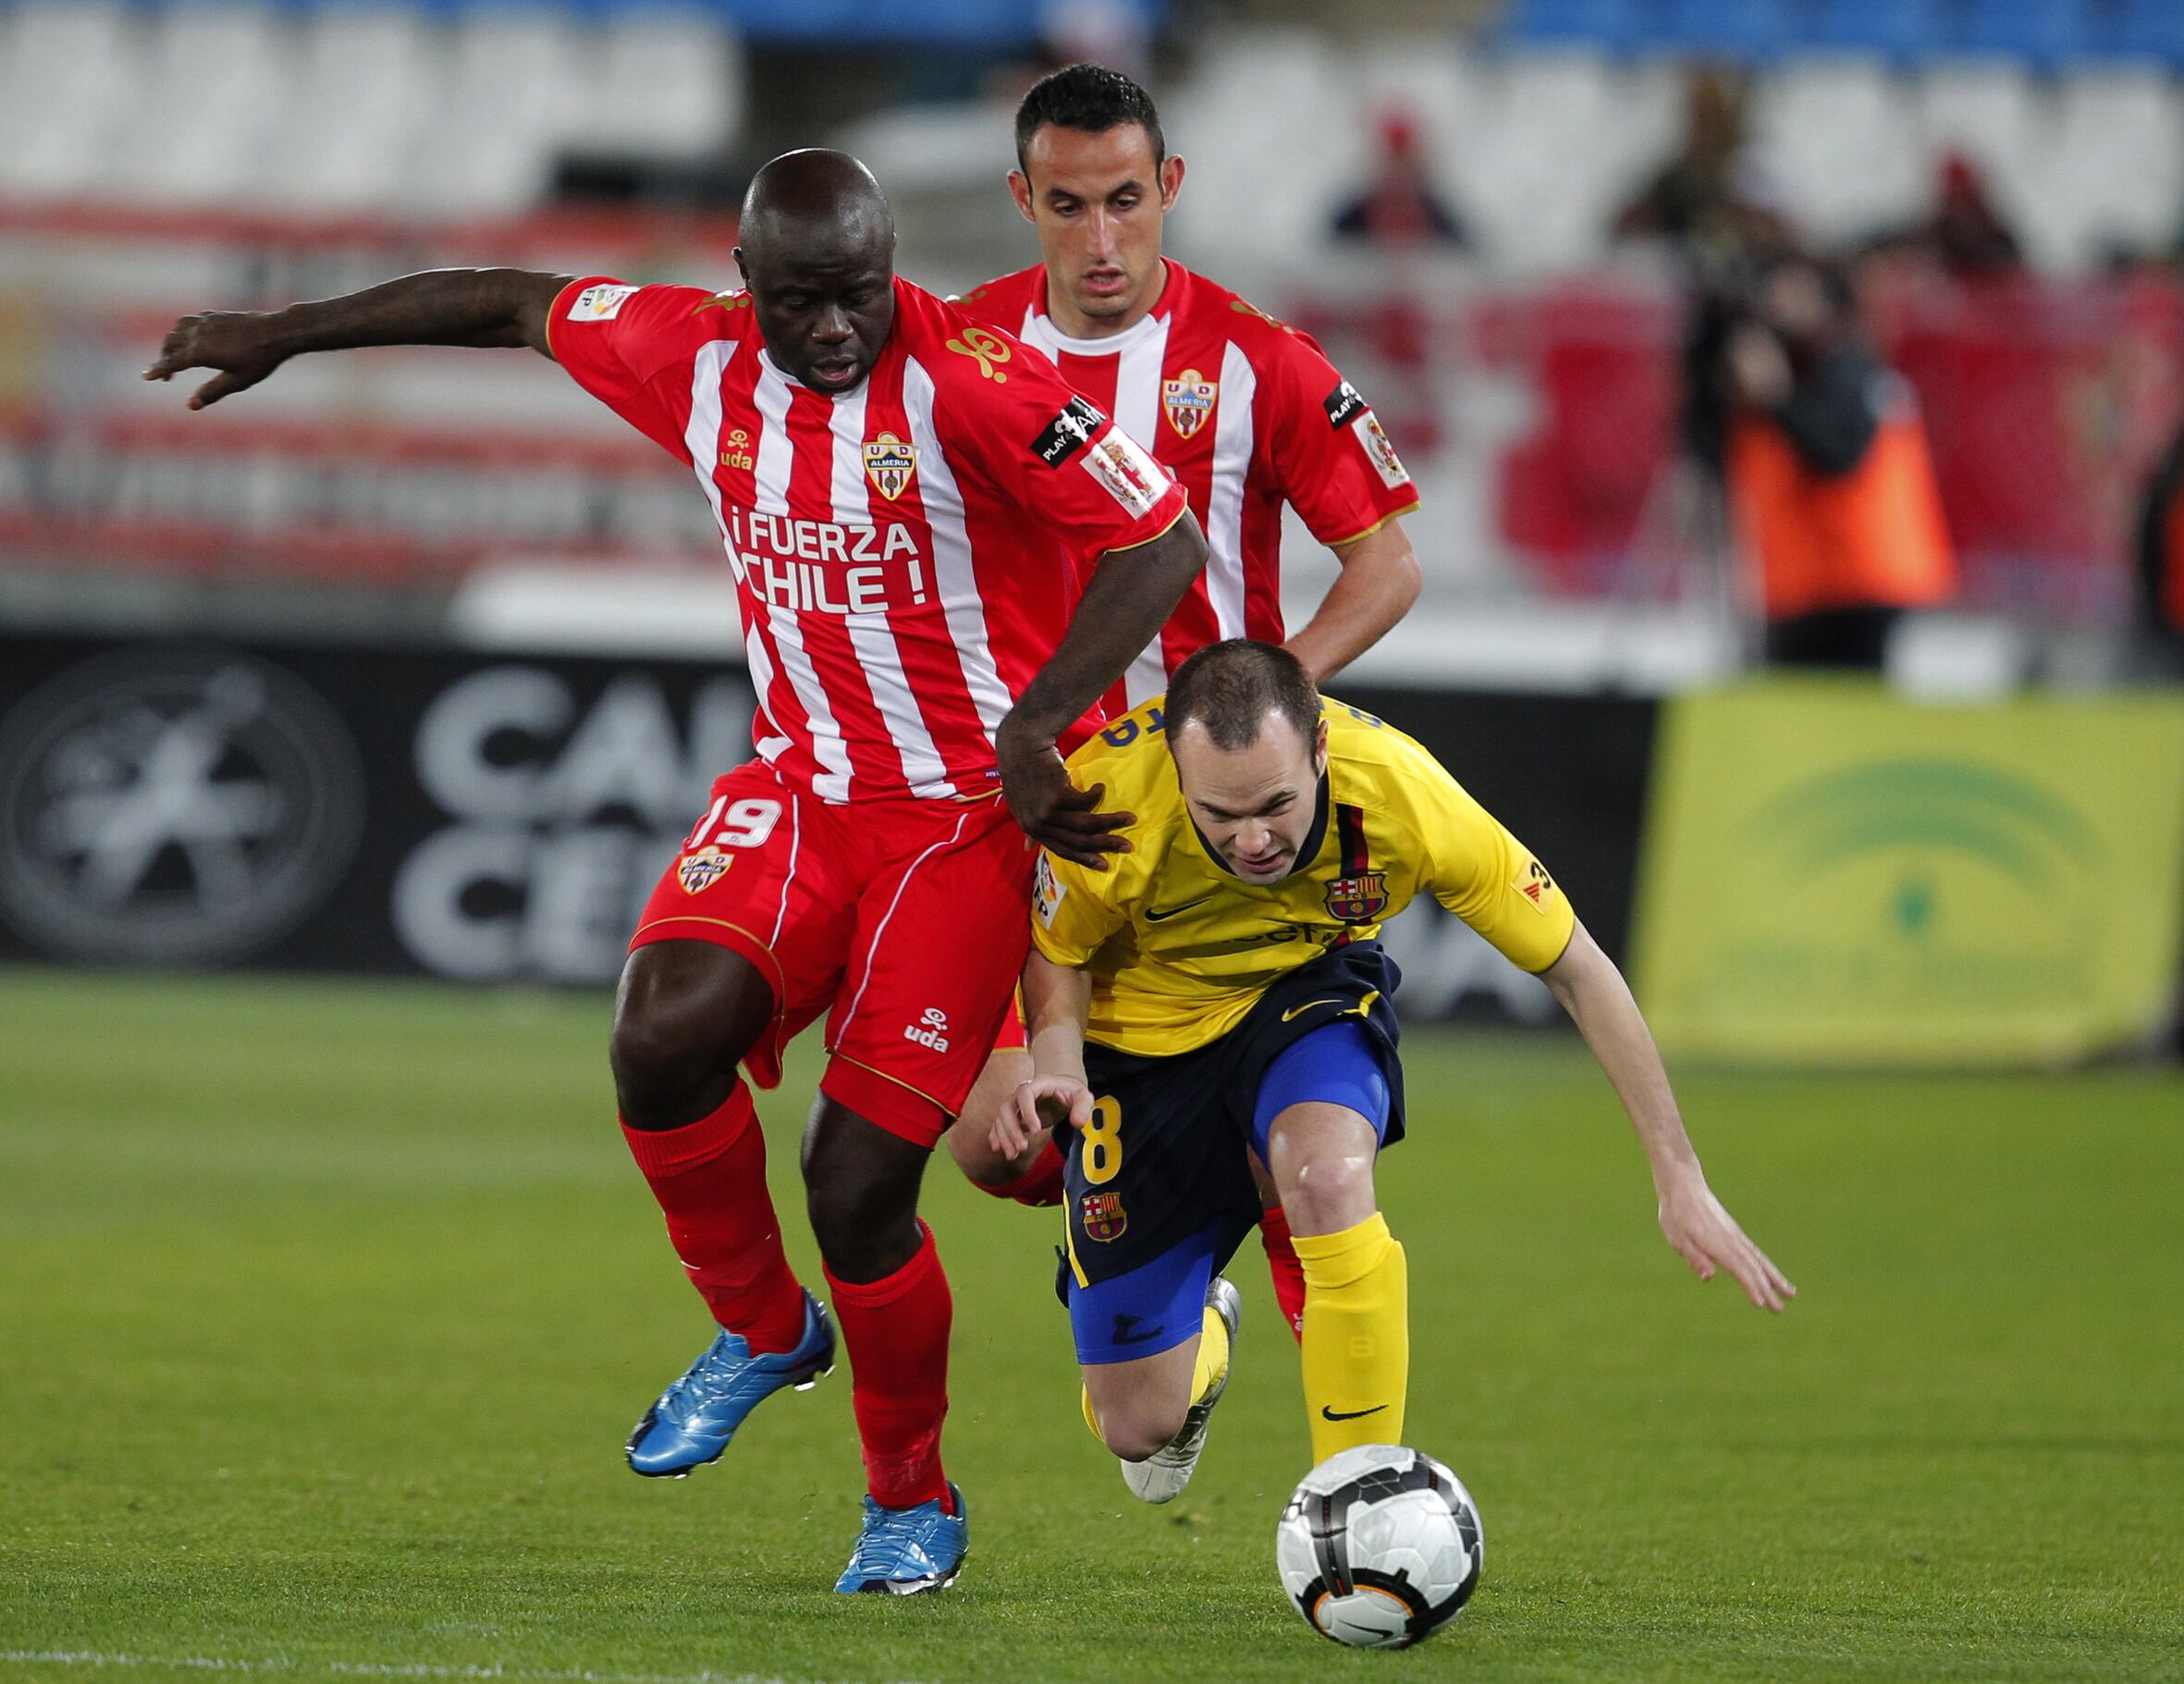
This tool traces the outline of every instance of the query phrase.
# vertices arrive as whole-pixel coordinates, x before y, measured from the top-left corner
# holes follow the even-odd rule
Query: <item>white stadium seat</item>
[[[297,74],[269,145],[261,188],[273,202],[299,210],[336,212],[395,206],[409,197],[413,188],[412,138],[444,100],[447,77],[443,36],[409,6],[363,5],[330,8],[305,20]]]
[[[104,191],[113,178],[121,130],[141,95],[146,27],[135,8],[105,0],[26,0],[15,8],[5,63],[0,63],[0,192],[32,198],[60,198]]]
[[[1755,94],[1752,140],[1764,167],[1775,179],[1792,217],[1824,240],[1856,238],[1916,215],[1928,203],[1931,178],[1908,85],[1877,61],[1845,57],[1810,60],[1792,65],[1762,82]]]
[[[713,20],[690,13],[644,11],[607,22],[584,68],[588,87],[584,110],[564,137],[571,142],[606,152],[632,151],[690,159],[720,154],[732,141],[741,125],[744,70],[739,43]]]
[[[282,19],[261,5],[213,4],[172,6],[153,21],[144,90],[121,127],[112,187],[127,197],[159,203],[232,203],[254,198],[267,149],[295,74],[295,39]]]

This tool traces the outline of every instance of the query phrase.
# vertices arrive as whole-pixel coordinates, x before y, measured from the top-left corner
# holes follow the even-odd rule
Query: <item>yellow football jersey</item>
[[[1203,842],[1188,815],[1164,738],[1160,697],[1114,721],[1068,757],[1078,785],[1105,784],[1103,805],[1134,813],[1133,849],[1098,873],[1042,854],[1037,879],[1033,937],[1040,953],[1058,964],[1088,967],[1095,977],[1087,1039],[1125,1052],[1159,1057],[1199,1048],[1236,1026],[1269,984],[1343,941],[1372,938],[1419,892],[1429,892],[1521,968],[1537,973],[1558,960],[1575,929],[1575,913],[1544,867],[1416,741],[1364,711],[1328,698],[1329,765],[1297,870],[1263,887],[1240,879]]]

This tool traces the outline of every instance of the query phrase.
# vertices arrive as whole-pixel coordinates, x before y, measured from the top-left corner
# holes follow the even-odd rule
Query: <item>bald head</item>
[[[876,256],[890,264],[895,233],[891,211],[875,178],[860,161],[844,152],[806,148],[779,155],[762,167],[749,186],[742,209],[741,238],[745,252],[763,265],[769,257],[816,256],[841,258]]]
[[[885,345],[894,316],[892,214],[875,178],[860,161],[840,152],[811,148],[781,154],[759,170],[744,199],[736,259],[742,268],[768,354],[782,372],[815,390],[833,396],[853,389],[864,380]]]

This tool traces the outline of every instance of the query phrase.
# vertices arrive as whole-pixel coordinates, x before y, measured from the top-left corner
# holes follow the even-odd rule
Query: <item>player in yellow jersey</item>
[[[1178,670],[1167,694],[1123,717],[1069,757],[1076,783],[1105,786],[1103,805],[1133,814],[1129,850],[1099,871],[1043,856],[1024,992],[1034,1071],[992,1127],[996,1149],[1019,1152],[1039,1129],[1066,1121],[1068,1250],[1063,1285],[1086,1387],[1086,1415],[1140,1497],[1166,1502],[1189,1480],[1228,1371],[1236,1297],[1219,1272],[1259,1215],[1251,1156],[1271,1172],[1306,1272],[1302,1366],[1315,1464],[1356,1444],[1401,1443],[1408,1365],[1405,1255],[1376,1208],[1374,1157],[1405,1130],[1393,965],[1377,940],[1382,922],[1429,892],[1522,968],[1540,975],[1579,1027],[1624,1104],[1652,1168],[1663,1233],[1703,1280],[1725,1268],[1757,1306],[1778,1312],[1795,1289],[1727,1213],[1706,1185],[1650,1037],[1626,986],[1541,864],[1415,741],[1363,711],[1321,697],[1296,658],[1271,645],[1233,639],[1202,649]]]

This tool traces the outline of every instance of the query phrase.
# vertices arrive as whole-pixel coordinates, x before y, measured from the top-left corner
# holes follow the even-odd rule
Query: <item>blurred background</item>
[[[109,965],[252,965],[584,984],[611,979],[634,906],[748,728],[733,593],[706,509],[678,467],[534,356],[399,349],[309,359],[206,415],[136,377],[178,314],[323,296],[423,266],[488,264],[733,286],[734,205],[757,164],[791,145],[843,145],[869,162],[897,206],[903,275],[949,292],[1037,261],[1005,191],[1014,101],[1044,69],[1091,58],[1144,79],[1189,170],[1167,250],[1319,339],[1374,404],[1419,486],[1420,606],[1341,688],[1419,735],[1552,863],[1607,946],[1629,963],[1672,1051],[1810,1063],[2047,1063],[2175,1046],[2184,820],[2184,518],[2175,510],[2184,393],[2184,8],[2170,0],[707,0],[0,1],[0,957]],[[1403,939],[1416,1012],[1543,1022],[1551,1003],[1453,923],[1419,916]],[[1827,369],[1888,393],[1879,434],[1852,439],[1815,499],[1784,490],[1782,449],[1825,455]],[[1847,520],[1879,523],[1874,554],[1814,623],[1810,581]],[[1294,624],[1333,563],[1298,526],[1284,555]],[[1815,424],[1769,441],[1752,419],[1810,395]]]

